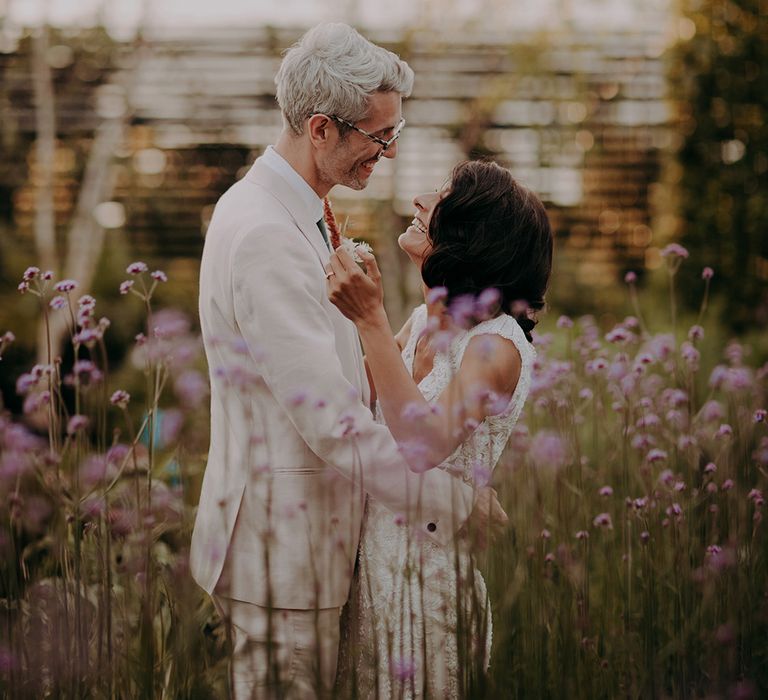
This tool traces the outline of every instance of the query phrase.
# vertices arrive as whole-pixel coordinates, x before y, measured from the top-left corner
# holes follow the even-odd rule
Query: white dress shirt
[[[324,217],[323,201],[296,170],[270,145],[265,151],[262,157],[262,161],[289,183],[289,187],[296,192],[307,207],[307,211],[316,223]]]

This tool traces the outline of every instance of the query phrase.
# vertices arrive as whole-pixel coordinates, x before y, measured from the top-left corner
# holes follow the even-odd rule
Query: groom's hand
[[[494,541],[508,524],[508,516],[499,503],[497,491],[490,487],[482,487],[478,491],[474,506],[469,518],[459,530],[459,536],[470,540],[473,546],[478,549],[485,549],[490,542]]]

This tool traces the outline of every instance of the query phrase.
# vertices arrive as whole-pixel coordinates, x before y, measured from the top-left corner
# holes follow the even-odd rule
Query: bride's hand
[[[491,486],[479,488],[474,506],[469,518],[459,530],[459,536],[469,540],[476,549],[483,550],[487,548],[488,544],[496,539],[506,527],[509,521],[506,513],[499,502],[497,492]]]
[[[373,255],[361,249],[357,251],[365,266],[365,272],[344,249],[339,248],[332,255],[326,267],[326,277],[328,281],[328,298],[342,313],[359,327],[365,324],[388,323],[383,304],[383,291],[380,272]]]

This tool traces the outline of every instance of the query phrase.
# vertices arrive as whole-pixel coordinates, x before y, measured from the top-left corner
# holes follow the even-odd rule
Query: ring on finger
[[[335,273],[332,269],[331,271],[328,271],[325,276],[326,279],[330,279],[331,276],[335,275]]]

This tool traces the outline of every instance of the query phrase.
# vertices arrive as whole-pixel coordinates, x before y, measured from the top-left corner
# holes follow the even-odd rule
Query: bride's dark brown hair
[[[463,295],[477,295],[490,287],[500,293],[500,310],[514,316],[530,341],[531,331],[536,323],[535,312],[542,308],[551,271],[553,248],[553,234],[544,206],[536,195],[516,181],[509,171],[490,161],[466,161],[457,165],[452,173],[449,191],[436,206],[429,223],[428,234],[432,247],[422,266],[422,277],[428,288],[445,287],[448,293],[448,301]],[[519,310],[514,306],[521,301],[527,309]]]

